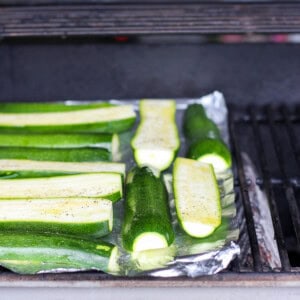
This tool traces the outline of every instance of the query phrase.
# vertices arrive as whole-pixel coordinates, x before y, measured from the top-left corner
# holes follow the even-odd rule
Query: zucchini
[[[187,153],[187,157],[196,160],[206,163],[212,164],[216,173],[224,171],[231,167],[232,162],[231,155],[227,146],[222,140],[218,139],[205,138],[198,141],[192,144],[189,148]]]
[[[86,173],[84,174],[73,174],[58,176],[34,178],[8,179],[0,179],[0,199],[13,199],[28,198],[32,199],[37,198],[49,198],[90,197],[110,199],[114,202],[118,200],[122,197],[122,175],[115,173]]]
[[[21,274],[31,274],[51,272],[73,272],[77,270],[98,270],[114,274],[118,271],[118,250],[116,246],[106,242],[98,240],[89,240],[66,235],[48,234],[40,234],[25,232],[0,232],[0,265],[14,272]]]
[[[161,177],[156,177],[151,169],[145,166],[140,168],[138,167],[133,168],[129,173],[127,178],[126,189],[125,214],[122,231],[122,240],[124,248],[128,251],[132,252],[136,252],[153,249],[165,248],[172,244],[174,240],[174,232],[171,223],[168,200],[168,193]]]
[[[44,171],[48,173],[74,173],[118,173],[125,177],[125,163],[101,162],[63,162],[41,161],[21,160],[7,159],[9,160],[0,159],[0,172],[7,172],[16,173],[21,171],[40,172],[42,173]]]
[[[97,148],[80,148],[58,149],[41,148],[23,147],[0,147],[0,159],[18,159],[22,160],[45,161],[50,161],[73,162],[88,162],[107,161],[111,161],[112,157],[111,153],[107,149]]]
[[[44,232],[90,236],[100,237],[106,235],[111,232],[113,224],[113,209],[112,202],[109,200],[94,198],[56,198],[52,199],[0,199],[0,230],[22,231],[21,230],[44,233]]]
[[[221,224],[221,209],[220,194],[213,167],[209,164],[185,158],[177,158],[174,163],[173,176],[174,193],[176,210],[179,222],[184,231],[189,235],[193,237],[202,238],[208,236],[213,233],[216,228]]]
[[[102,148],[106,149],[110,152],[117,152],[119,147],[119,138],[117,134],[86,133],[86,134],[75,133],[63,134],[48,133],[38,134],[34,133],[18,134],[6,134],[0,132],[0,146],[7,147],[25,147],[48,148],[82,148],[89,147]]]
[[[212,164],[216,172],[221,172],[231,167],[232,161],[230,152],[226,144],[223,141],[219,129],[215,123],[207,117],[204,109],[201,104],[193,104],[188,106],[184,116],[184,121],[183,125],[184,133],[189,142],[189,148],[187,153],[187,157],[193,159]]]
[[[155,168],[159,170],[165,170],[170,166],[175,157],[180,145],[179,137],[175,120],[176,104],[174,100],[142,100],[140,103],[140,109],[141,121],[131,143],[134,153],[135,160],[139,166],[147,165]]]
[[[37,102],[20,102],[0,103],[0,112],[11,113],[33,113],[56,112],[73,111],[86,109],[101,108],[110,107],[115,105],[108,102],[100,102],[82,103],[74,101],[67,101],[65,102],[49,102],[45,103]]]
[[[0,112],[0,130],[3,132],[56,132],[98,132],[115,133],[125,131],[131,128],[135,121],[136,116],[132,106],[130,105],[123,105],[121,106],[111,106],[77,110],[41,112],[21,112],[15,113],[9,112]]]

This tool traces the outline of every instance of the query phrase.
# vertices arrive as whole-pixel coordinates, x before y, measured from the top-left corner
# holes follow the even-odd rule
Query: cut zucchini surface
[[[145,165],[154,167],[160,170],[165,170],[170,166],[180,146],[180,141],[175,120],[176,106],[176,102],[172,100],[140,100],[140,109],[141,121],[136,132],[131,144],[134,151],[134,156],[136,161],[139,166]]]
[[[112,230],[113,222],[113,211],[112,202],[109,200],[94,198],[57,198],[52,199],[0,199],[0,230],[7,230],[20,231],[49,232],[67,234],[73,234],[85,236],[89,235],[99,237],[106,235]]]
[[[124,248],[128,251],[133,252],[137,252],[152,249],[156,249],[168,247],[174,241],[174,232],[171,223],[168,200],[168,195],[162,179],[161,177],[157,177],[149,167],[134,167],[129,173],[127,178],[126,189],[125,214],[122,231],[122,240]]]
[[[213,168],[210,164],[208,164],[193,160],[184,158],[177,158],[174,164],[173,179],[175,202],[176,210],[179,222],[185,232],[191,236],[200,238],[208,236],[213,233],[216,228],[221,224],[221,209],[220,194]]]
[[[22,179],[0,179],[0,199],[39,198],[57,198],[80,197],[90,197],[110,199],[110,200],[115,201],[119,200],[122,196],[122,175],[115,173],[85,173],[87,174],[69,175]]]
[[[98,270],[114,274],[118,271],[118,251],[117,247],[107,242],[83,239],[71,236],[54,234],[41,234],[25,232],[19,232],[17,233],[4,231],[0,233],[0,265],[1,265],[17,273],[24,274],[32,274],[50,272],[54,271],[58,272],[82,270]]]
[[[221,172],[226,170],[230,168],[232,163],[230,151],[226,145],[222,140],[218,139],[204,138],[192,144],[189,148],[187,155],[188,158],[194,159],[202,162],[211,164],[216,172]]]
[[[23,171],[33,171],[31,172],[40,171],[38,172],[46,171],[47,173],[51,172],[90,173],[118,173],[125,177],[125,169],[126,167],[124,163],[102,162],[64,162],[42,161],[21,160],[7,159],[0,159],[0,171],[16,171],[14,172]]]
[[[29,131],[36,132],[103,132],[113,133],[125,131],[132,127],[136,117],[132,105],[123,105],[121,106],[112,106],[79,110],[51,112],[15,113],[0,112],[0,129],[13,132],[25,132]]]

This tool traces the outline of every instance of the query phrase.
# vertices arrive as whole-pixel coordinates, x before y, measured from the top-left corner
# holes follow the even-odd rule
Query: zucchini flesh
[[[113,211],[112,202],[109,200],[94,198],[61,198],[57,199],[0,199],[0,230],[22,231],[23,230],[33,232],[48,232],[79,235],[86,236],[88,235],[98,237],[106,235],[112,230],[113,222]]]
[[[21,171],[29,171],[34,173],[38,172],[42,173],[44,172],[48,174],[55,173],[118,173],[125,177],[125,163],[101,162],[63,162],[41,161],[21,160],[7,159],[0,159],[0,172],[4,172],[17,173]]]
[[[161,177],[156,177],[149,167],[134,167],[129,173],[127,178],[126,189],[125,214],[122,231],[122,240],[124,248],[128,251],[132,252],[137,252],[152,249],[165,248],[172,244],[174,240],[174,232],[171,223],[168,200],[168,195],[164,184]]]
[[[88,162],[111,161],[112,157],[111,153],[107,149],[97,148],[80,148],[58,149],[41,148],[21,147],[0,147],[0,159],[12,159],[27,160],[40,161],[75,162]]]
[[[119,140],[117,134],[92,134],[88,133],[84,134],[71,133],[67,134],[54,134],[56,133],[48,134],[50,133],[36,134],[29,133],[23,134],[6,134],[0,133],[0,145],[4,147],[25,147],[48,148],[78,148],[91,147],[102,148],[106,149],[112,153],[112,149],[117,150],[119,145]]]
[[[0,129],[4,132],[87,132],[101,132],[114,133],[129,130],[133,125],[136,117],[132,105],[124,105],[122,106],[112,106],[79,110],[67,111],[50,112],[14,113],[0,112]]]
[[[212,164],[216,172],[222,172],[231,167],[232,162],[230,152],[227,146],[223,141],[219,130],[216,124],[208,118],[202,105],[198,104],[192,104],[187,109],[185,113],[183,127],[185,135],[190,145],[187,153],[187,157],[193,159]]]
[[[41,234],[25,232],[0,232],[0,264],[14,272],[21,274],[31,274],[51,272],[61,272],[81,270],[98,270],[114,274],[118,271],[118,266],[117,262],[118,256],[118,250],[116,246],[99,240],[89,240],[66,235],[50,234]]]
[[[68,175],[59,176],[35,178],[9,179],[0,179],[0,199],[15,199],[28,198],[32,199],[37,198],[55,198],[84,197],[103,198],[111,200],[114,202],[118,200],[122,197],[122,175],[115,173],[88,173],[84,174]]]
[[[171,100],[140,100],[140,107],[141,121],[134,137],[132,140],[131,144],[134,151],[134,156],[136,161],[139,166],[147,165],[155,168],[159,170],[165,170],[170,166],[179,148],[180,144],[176,123],[175,121],[176,105],[175,101]]]
[[[173,176],[174,193],[176,210],[179,222],[184,231],[191,236],[199,238],[206,237],[213,233],[216,228],[221,224],[221,209],[220,194],[213,168],[210,164],[208,164],[193,160],[184,158],[177,158],[174,163]]]

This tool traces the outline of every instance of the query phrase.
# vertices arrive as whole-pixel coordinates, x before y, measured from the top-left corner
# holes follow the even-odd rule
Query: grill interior
[[[269,271],[263,264],[260,249],[260,245],[255,226],[248,188],[253,183],[245,174],[242,153],[246,153],[253,162],[257,170],[256,185],[265,192],[269,205],[278,248],[281,266],[278,270],[283,272],[298,271],[300,265],[299,236],[300,228],[299,205],[300,169],[299,160],[300,156],[299,139],[300,130],[299,117],[299,106],[282,105],[256,106],[252,105],[243,109],[231,106],[229,122],[231,138],[236,164],[236,175],[238,188],[242,203],[247,226],[247,232],[251,247],[251,265],[245,266],[239,261],[235,262],[234,268],[246,268],[246,270],[258,272]]]

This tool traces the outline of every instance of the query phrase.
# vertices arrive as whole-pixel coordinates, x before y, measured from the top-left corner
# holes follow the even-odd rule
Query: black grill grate
[[[258,174],[256,183],[267,195],[280,259],[282,272],[296,271],[300,264],[300,214],[299,207],[300,203],[299,194],[300,179],[299,146],[300,128],[299,107],[289,107],[285,105],[275,106],[270,105],[265,107],[253,106],[245,108],[230,106],[229,125],[233,151],[236,161],[237,174],[243,203],[253,262],[253,271],[260,272],[264,270],[259,249],[259,241],[255,227],[248,190],[249,183],[244,171],[244,162],[242,158],[242,152],[246,153],[254,163]]]

